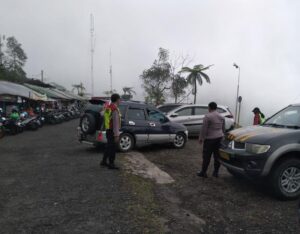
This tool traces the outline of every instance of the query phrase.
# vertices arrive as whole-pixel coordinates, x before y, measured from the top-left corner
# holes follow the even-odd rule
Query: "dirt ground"
[[[76,127],[79,121],[75,120],[70,122],[54,126],[46,126],[36,132],[28,132],[15,136],[8,136],[0,140],[0,233],[300,233],[298,219],[298,201],[281,202],[275,199],[262,189],[246,181],[233,178],[222,168],[220,178],[201,179],[195,175],[201,166],[201,149],[196,140],[190,139],[185,149],[176,150],[167,146],[149,146],[137,149],[139,153],[173,178],[175,182],[168,184],[158,184],[153,181],[130,173],[124,166],[128,161],[125,154],[118,154],[117,163],[122,167],[122,171],[113,171],[99,167],[101,149],[96,149],[79,144],[76,139]]]
[[[300,233],[298,218],[298,201],[280,201],[271,196],[269,191],[246,180],[240,180],[233,177],[227,172],[225,168],[221,168],[220,177],[217,179],[211,176],[213,168],[211,167],[209,173],[210,177],[207,179],[200,178],[196,176],[196,172],[201,168],[201,148],[196,139],[190,139],[184,150],[176,150],[171,148],[162,151],[161,147],[145,147],[140,150],[147,158],[173,177],[176,182],[161,189],[156,189],[156,193],[160,201],[165,201],[161,204],[167,214],[170,206],[175,204],[187,212],[191,212],[198,217],[205,221],[205,225],[203,225],[204,233]],[[183,224],[174,218],[174,221],[167,223],[169,229],[174,233],[184,233],[178,230]],[[195,226],[192,221],[190,227],[183,227],[187,233],[198,233],[202,231]],[[171,201],[176,199],[176,203]]]

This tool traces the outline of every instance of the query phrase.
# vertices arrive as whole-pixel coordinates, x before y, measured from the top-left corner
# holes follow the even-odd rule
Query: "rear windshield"
[[[182,105],[179,104],[177,105],[165,105],[157,108],[162,112],[165,113],[167,113],[175,109],[180,106]]]
[[[88,101],[90,102],[89,103],[93,104],[94,105],[98,105],[103,106],[106,101],[102,100],[92,99]]]
[[[85,108],[85,111],[89,110],[87,111],[99,112],[103,109],[103,105],[101,104],[87,104]]]

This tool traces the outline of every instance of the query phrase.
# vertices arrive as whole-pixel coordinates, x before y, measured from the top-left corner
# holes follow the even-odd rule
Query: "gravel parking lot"
[[[210,168],[210,176],[207,180],[196,176],[196,172],[201,168],[201,148],[196,139],[190,139],[185,149],[180,151],[172,149],[162,150],[161,147],[146,147],[141,150],[146,157],[174,178],[176,182],[168,187],[177,201],[177,205],[204,220],[206,224],[204,227],[204,233],[300,233],[298,218],[298,201],[278,201],[268,193],[267,189],[253,184],[245,180],[239,180],[233,177],[227,172],[225,168],[221,168],[220,178],[210,177],[214,168]],[[158,190],[159,195],[170,201],[170,193],[165,193]],[[168,222],[169,228],[175,230],[177,225],[177,219],[172,222]],[[168,203],[164,205],[166,212],[172,203]],[[197,233],[197,225],[191,233]]]
[[[8,136],[0,140],[0,233],[299,233],[297,201],[282,202],[275,199],[271,196],[265,190],[246,181],[233,178],[223,168],[219,179],[213,178],[203,179],[196,177],[196,172],[201,166],[201,149],[196,140],[191,138],[183,150],[176,150],[167,146],[155,146],[140,148],[138,152],[173,178],[176,182],[169,184],[157,184],[153,181],[130,173],[124,166],[128,161],[125,154],[118,155],[118,162],[123,169],[119,172],[99,167],[99,157],[101,149],[94,149],[77,143],[75,129],[79,121],[76,120],[55,126],[46,126],[36,132],[28,132],[15,136]]]

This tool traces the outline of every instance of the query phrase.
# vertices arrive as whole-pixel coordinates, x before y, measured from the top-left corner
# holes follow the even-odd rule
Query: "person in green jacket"
[[[260,110],[258,107],[255,107],[252,112],[254,113],[254,118],[253,125],[260,125],[264,123],[265,121],[265,116]]]
[[[9,117],[10,117],[11,120],[16,120],[14,121],[19,120],[20,116],[17,110],[15,109],[13,109]]]

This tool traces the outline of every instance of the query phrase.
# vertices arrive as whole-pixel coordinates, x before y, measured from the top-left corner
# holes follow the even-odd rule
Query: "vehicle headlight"
[[[256,154],[260,154],[268,152],[271,146],[269,145],[264,145],[256,144],[246,143],[246,151],[250,153]]]

